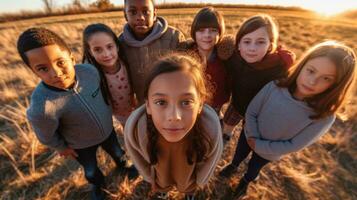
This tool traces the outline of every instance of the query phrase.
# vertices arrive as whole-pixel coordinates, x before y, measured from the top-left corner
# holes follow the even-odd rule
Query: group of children
[[[167,193],[174,187],[185,195],[185,199],[194,199],[197,188],[205,186],[213,174],[220,159],[225,143],[229,142],[234,128],[241,120],[243,126],[232,162],[219,172],[219,176],[227,178],[234,174],[242,161],[252,152],[247,171],[233,190],[234,197],[245,195],[249,183],[257,178],[262,167],[286,154],[298,151],[315,142],[331,127],[351,88],[355,76],[356,56],[352,49],[340,43],[331,41],[318,44],[309,50],[296,63],[294,53],[278,45],[279,30],[276,22],[270,15],[257,15],[245,20],[239,28],[235,40],[224,39],[225,26],[223,16],[212,7],[201,9],[195,16],[191,29],[192,41],[187,41],[179,30],[169,26],[165,19],[157,15],[153,0],[125,0],[124,12],[127,23],[119,37],[105,24],[93,24],[86,27],[83,33],[83,64],[75,64],[74,58],[67,44],[56,34],[44,28],[30,28],[20,35],[17,45],[18,51],[25,64],[42,80],[33,92],[27,116],[40,142],[58,151],[60,155],[73,157],[83,166],[86,178],[93,188],[91,194],[92,199],[104,199],[104,176],[97,166],[96,151],[100,145],[114,160],[119,171],[133,179],[140,175],[152,185],[155,199],[168,199]],[[119,144],[112,117],[124,126],[125,152]],[[222,106],[227,103],[228,107],[222,118]],[[127,157],[133,162],[134,166],[128,166]],[[218,45],[228,45],[221,49]],[[230,45],[231,51],[225,52]]]

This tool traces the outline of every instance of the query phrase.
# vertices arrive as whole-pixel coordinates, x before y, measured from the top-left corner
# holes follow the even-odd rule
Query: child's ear
[[[74,56],[71,52],[70,57],[73,64],[74,66],[76,62],[75,59],[75,58]]]
[[[155,22],[157,18],[157,10],[158,9],[154,8],[154,12],[153,15],[154,15],[153,18]]]
[[[272,44],[271,42],[269,46],[269,47],[267,51],[267,52],[271,53],[273,45]]]
[[[152,111],[151,113],[151,109],[149,105],[148,100],[145,100],[145,102],[146,110],[147,114],[151,115]]]
[[[123,11],[124,13],[124,17],[126,21],[128,21],[126,12],[125,11],[125,7]]]
[[[198,114],[202,114],[201,113],[203,109],[203,105],[205,104],[201,103],[199,107]]]

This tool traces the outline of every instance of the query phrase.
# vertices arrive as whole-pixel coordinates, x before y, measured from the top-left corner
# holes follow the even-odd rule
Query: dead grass
[[[30,93],[39,81],[21,61],[16,50],[16,43],[18,35],[24,30],[32,26],[44,26],[60,34],[70,45],[77,60],[81,60],[81,33],[88,24],[101,22],[110,26],[119,34],[125,21],[121,12],[105,12],[107,13],[86,14],[25,20],[11,23],[0,23],[0,80],[0,199],[88,199],[88,188],[81,169],[75,161],[62,159],[52,151],[46,148],[38,142],[33,131],[25,117],[25,113]],[[262,172],[259,180],[250,187],[247,196],[243,199],[357,199],[357,118],[356,92],[348,111],[352,117],[347,122],[337,121],[332,128],[319,142],[300,152],[289,155],[280,161],[268,165]],[[289,10],[242,8],[220,8],[226,20],[228,34],[234,34],[242,21],[248,16],[261,12],[270,14],[277,18],[280,25],[280,43],[293,50],[299,57],[309,46],[327,39],[332,39],[341,41],[350,46],[356,51],[357,47],[357,23],[349,20],[318,18],[315,14],[297,10]],[[107,176],[107,191],[111,199],[146,199],[150,189],[149,185],[142,182],[141,178],[134,181],[129,181],[116,174],[113,163],[105,154],[99,152],[98,157],[101,168]],[[242,163],[237,174],[229,180],[212,179],[210,184],[198,192],[199,199],[222,199],[224,192],[228,191],[230,187],[236,186],[247,165]],[[180,29],[188,36],[192,18],[199,8],[174,9],[159,10],[159,14],[165,16],[171,25]],[[217,168],[217,172],[231,160],[238,137],[240,127],[237,127],[233,141],[227,146]],[[169,194],[172,199],[183,198],[182,194],[174,191]]]

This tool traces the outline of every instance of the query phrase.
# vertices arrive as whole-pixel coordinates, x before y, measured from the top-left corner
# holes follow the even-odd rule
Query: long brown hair
[[[123,63],[122,67],[123,67],[129,66],[124,61],[122,57],[121,53],[119,53],[119,43],[118,39],[116,35],[112,29],[106,25],[101,23],[98,23],[89,25],[84,29],[83,34],[83,52],[82,63],[88,62],[89,63],[95,66],[99,72],[101,80],[101,91],[102,91],[105,102],[109,105],[112,100],[112,97],[110,93],[104,71],[100,65],[91,54],[90,51],[90,47],[88,42],[91,36],[97,33],[105,33],[111,37],[115,43],[116,46],[118,50],[118,62],[119,62]],[[127,67],[126,69],[128,76],[129,84],[132,85],[132,83],[130,77],[130,69]]]
[[[356,64],[356,55],[352,49],[340,43],[333,41],[327,41],[322,43],[321,43],[314,46],[306,52],[296,64],[290,69],[288,77],[279,81],[277,86],[283,87],[287,87],[292,94],[293,94],[296,89],[296,80],[305,64],[310,60],[319,57],[326,57],[332,61],[336,67],[336,80],[328,89],[323,92],[312,97],[306,98],[305,100],[312,109],[317,113],[309,118],[316,119],[322,118],[334,114],[338,114],[343,117],[339,111],[342,106],[352,87],[355,78]]]
[[[236,42],[235,46],[238,50],[238,46],[240,41],[245,35],[255,31],[256,30],[262,27],[265,27],[269,36],[270,44],[271,45],[267,53],[273,52],[276,50],[279,36],[279,34],[278,30],[279,30],[277,21],[271,16],[266,14],[260,14],[253,16],[245,20],[239,28],[239,29],[236,35],[235,42]]]
[[[167,56],[158,60],[154,65],[153,69],[148,77],[146,81],[146,87],[144,91],[144,95],[147,101],[148,97],[148,91],[151,83],[157,76],[161,74],[174,72],[178,71],[182,71],[187,72],[191,77],[195,85],[201,102],[205,102],[209,95],[206,89],[206,82],[203,75],[200,64],[193,58],[185,54],[174,53]],[[209,150],[212,146],[210,140],[201,125],[199,115],[193,127],[187,135],[189,142],[188,148],[186,152],[187,158],[187,162],[191,165],[196,162],[201,162],[207,158],[207,154]],[[150,161],[151,165],[156,164],[158,160],[157,155],[160,151],[157,145],[159,134],[160,134],[154,125],[151,116],[147,113],[147,120],[148,138],[149,140],[147,150],[149,153]]]

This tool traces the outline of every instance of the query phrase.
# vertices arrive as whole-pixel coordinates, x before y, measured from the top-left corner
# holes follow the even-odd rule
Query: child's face
[[[211,51],[217,43],[219,39],[219,30],[216,28],[199,28],[195,33],[196,40],[195,40],[199,49],[200,50],[207,51]]]
[[[334,63],[330,59],[326,57],[317,57],[306,62],[296,80],[296,89],[293,95],[298,99],[303,99],[307,97],[311,97],[321,93],[328,89],[334,83],[336,79],[336,67]]]
[[[25,54],[29,60],[29,64],[32,70],[42,81],[48,85],[61,89],[68,89],[73,85],[75,81],[74,58],[68,51],[62,49],[57,45],[49,45],[27,51]]]
[[[174,72],[162,74],[158,76],[151,82],[148,93],[148,98],[146,102],[147,113],[151,115],[155,126],[161,135],[169,142],[178,142],[191,130],[195,123],[198,115],[202,108],[202,103],[198,95],[198,92],[192,79],[186,72]]]
[[[115,69],[118,59],[118,49],[113,38],[106,33],[102,32],[98,32],[89,37],[88,43],[89,45],[91,55],[93,56],[96,61],[100,64],[104,71],[109,71]]]
[[[136,37],[141,38],[145,38],[150,31],[153,26],[156,16],[156,9],[155,9],[152,1],[150,0],[128,0],[125,6],[125,13],[128,24],[134,33]]]
[[[271,45],[271,41],[270,41],[268,33],[265,27],[261,27],[254,31],[243,36],[239,42],[238,47],[241,57],[248,63],[254,63],[262,60],[263,58],[266,54]]]

